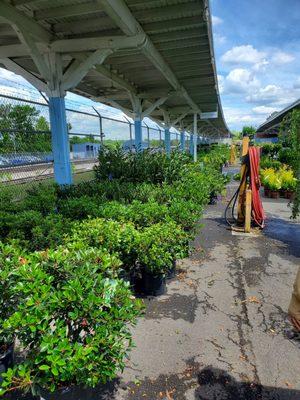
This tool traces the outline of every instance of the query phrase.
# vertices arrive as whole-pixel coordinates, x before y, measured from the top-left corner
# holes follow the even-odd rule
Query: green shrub
[[[137,259],[139,264],[142,268],[156,276],[165,275],[172,266],[175,259],[186,257],[188,254],[188,235],[179,227],[173,222],[168,223],[161,223],[153,225],[144,229],[136,239],[137,249]]]
[[[125,269],[129,270],[135,265],[136,259],[135,241],[138,233],[133,224],[131,223],[119,223],[118,221],[106,220],[101,218],[97,218],[74,224],[72,231],[68,238],[66,240],[67,243],[84,243],[89,246],[98,248],[102,248],[106,250],[110,253],[115,253],[120,257]]]
[[[170,205],[168,209],[168,217],[175,221],[179,225],[185,230],[189,231],[194,227],[196,223],[200,218],[203,210],[203,206],[196,203],[190,200],[184,200],[174,199]]]
[[[4,244],[0,241],[0,352],[2,353],[7,347],[13,343],[15,336],[14,332],[7,333],[3,331],[3,323],[15,312],[20,301],[20,297],[13,289],[17,282],[16,270],[21,266],[25,259],[21,257],[22,252],[16,243],[8,244]]]
[[[26,244],[26,242],[30,242],[32,238],[32,230],[38,225],[43,223],[43,215],[39,211],[31,210],[26,210],[15,214],[11,214],[11,218],[8,226],[9,230],[7,237],[11,239],[18,239]]]
[[[278,155],[278,159],[281,163],[286,164],[292,167],[295,160],[295,159],[293,150],[290,148],[283,148],[279,151]]]
[[[80,220],[85,219],[89,217],[95,217],[99,216],[99,211],[100,203],[97,197],[82,196],[78,198],[65,199],[59,202],[59,213],[65,217],[74,220]]]
[[[41,250],[50,248],[54,248],[60,244],[64,243],[64,238],[71,230],[72,225],[72,221],[58,214],[51,214],[42,219],[41,223],[32,228],[31,235],[31,239],[27,246],[31,251],[37,250]]]
[[[131,182],[140,183],[145,182],[159,184],[157,183],[167,182],[171,183],[178,180],[179,175],[191,161],[191,157],[180,152],[174,152],[169,156],[162,152],[153,152],[149,149],[142,152],[125,152],[120,146],[113,148],[102,146],[99,155],[99,165],[94,167],[96,180],[99,182],[107,180],[110,181],[115,180],[125,182]]]
[[[2,375],[2,393],[18,388],[24,391],[32,389],[33,393],[39,393],[43,390],[52,391],[60,387],[67,387],[75,384],[95,387],[99,382],[103,383],[115,377],[118,370],[124,368],[124,359],[131,346],[130,325],[134,323],[140,312],[140,305],[133,297],[127,283],[114,277],[108,277],[106,272],[111,261],[111,256],[102,251],[97,257],[96,261],[89,250],[78,252],[74,249],[67,254],[65,248],[59,248],[56,252],[36,254],[29,258],[27,263],[17,269],[18,284],[12,289],[25,300],[18,305],[18,309],[3,323],[6,335],[16,334],[22,348],[26,348],[25,358],[17,365]]]
[[[282,167],[282,163],[280,161],[271,159],[271,158],[264,156],[262,156],[260,162],[260,168],[263,169],[274,168],[272,169],[278,170]]]
[[[272,158],[277,157],[282,148],[282,144],[280,143],[265,143],[261,145],[262,151],[262,155],[264,156],[268,156]]]
[[[38,184],[27,190],[26,196],[22,203],[22,205],[25,210],[36,211],[40,212],[42,215],[46,215],[55,211],[56,209],[57,197],[55,185],[43,184]]]

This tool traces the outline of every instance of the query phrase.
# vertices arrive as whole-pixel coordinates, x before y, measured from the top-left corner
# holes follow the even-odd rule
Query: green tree
[[[252,126],[244,126],[242,130],[242,137],[247,136],[251,139],[253,139],[256,132],[256,129]]]
[[[16,105],[8,104],[0,106],[0,130],[1,134],[0,139],[0,149],[2,153],[17,152],[47,152],[51,151],[51,138],[49,125],[45,117],[41,116],[39,111],[34,106],[28,105]],[[39,133],[36,131],[43,131],[43,133]]]

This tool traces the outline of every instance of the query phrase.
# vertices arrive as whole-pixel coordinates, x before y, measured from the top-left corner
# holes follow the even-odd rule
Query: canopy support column
[[[165,150],[167,155],[170,156],[171,152],[171,140],[170,129],[171,128],[167,127],[164,129],[165,139]]]
[[[194,141],[193,136],[194,136],[191,132],[190,134],[189,147],[189,151],[190,155],[192,155],[193,157],[194,153]]]
[[[197,113],[194,113],[194,127],[193,144],[193,156],[194,162],[197,162],[197,146],[198,140],[197,123],[197,117],[198,117]]]
[[[134,118],[134,122],[135,138],[135,147],[136,151],[141,151],[142,149],[142,121],[141,116],[140,114],[136,114]]]
[[[51,130],[52,149],[53,153],[54,161],[54,172],[55,180],[58,184],[63,185],[68,184],[72,184],[72,172],[70,158],[70,150],[67,126],[65,105],[65,101],[64,97],[49,97],[49,107]]]
[[[181,131],[180,134],[180,149],[183,153],[185,150],[185,131]]]

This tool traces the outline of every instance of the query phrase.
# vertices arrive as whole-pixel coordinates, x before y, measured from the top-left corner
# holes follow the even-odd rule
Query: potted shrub
[[[105,249],[110,253],[114,253],[118,255],[123,265],[123,277],[125,271],[125,277],[130,280],[133,273],[137,257],[136,250],[134,245],[136,237],[138,233],[133,224],[129,222],[125,223],[111,220],[107,220],[100,218],[88,220],[75,224],[71,233],[66,239],[66,243],[83,243],[88,246]]]
[[[281,181],[279,176],[278,173],[273,173],[275,174],[271,174],[268,178],[267,185],[269,187],[270,191],[270,197],[274,199],[278,199],[279,197],[279,191],[281,188]]]
[[[166,223],[159,223],[146,228],[141,232],[136,241],[137,251],[137,258],[141,273],[140,287],[138,288],[143,294],[150,295],[159,295],[164,293],[166,289],[166,278],[175,266],[176,258],[186,255],[188,246],[188,235],[173,222]]]
[[[288,199],[291,199],[296,189],[297,181],[297,180],[294,176],[293,172],[291,169],[283,168],[280,171],[280,176],[282,184],[282,189],[284,193],[284,197]]]
[[[78,252],[76,248],[68,249],[60,246],[57,250],[33,254],[26,264],[17,269],[18,284],[16,288],[17,292],[23,294],[25,299],[3,325],[5,333],[9,335],[16,334],[21,346],[25,351],[22,361],[2,375],[1,394],[15,390],[30,391],[44,399],[52,398],[49,394],[63,388],[78,385],[93,387],[100,383],[104,383],[116,376],[117,371],[124,367],[124,358],[131,346],[131,338],[130,327],[140,312],[140,305],[133,297],[127,283],[115,277],[110,271],[111,256],[107,252],[81,247]]]
[[[13,365],[14,355],[14,343],[15,335],[13,331],[8,333],[2,328],[6,320],[10,318],[15,311],[18,305],[21,301],[21,296],[13,290],[17,282],[16,273],[16,269],[27,261],[21,257],[21,252],[16,243],[8,244],[4,244],[0,242],[0,371],[6,370]]]

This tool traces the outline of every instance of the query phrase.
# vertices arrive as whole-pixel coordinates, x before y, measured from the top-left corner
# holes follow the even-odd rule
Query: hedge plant
[[[127,283],[109,274],[112,256],[103,250],[82,249],[79,251],[74,248],[70,251],[62,247],[53,252],[45,252],[29,256],[23,264],[16,269],[17,284],[12,285],[12,289],[16,295],[24,298],[16,310],[3,324],[4,332],[8,337],[16,335],[21,345],[26,351],[22,361],[2,375],[3,379],[1,393],[19,389],[25,391],[31,389],[33,393],[40,393],[44,390],[52,392],[59,388],[74,385],[94,386],[101,382],[103,383],[115,377],[118,370],[124,368],[124,359],[131,345],[130,325],[134,323],[140,312],[140,305],[133,297]]]

